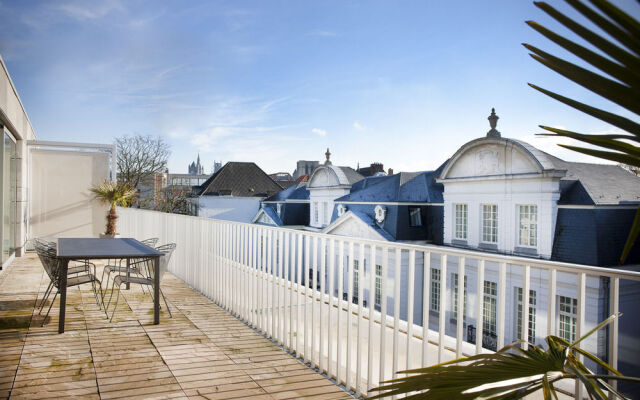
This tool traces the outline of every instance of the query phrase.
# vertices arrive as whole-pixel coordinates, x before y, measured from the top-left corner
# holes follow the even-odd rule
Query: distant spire
[[[330,159],[331,154],[328,147],[327,150],[325,154],[326,158],[324,165],[332,165]]]
[[[499,118],[496,114],[494,108],[492,108],[491,114],[488,118],[490,125],[491,129],[487,132],[486,136],[491,137],[500,138],[501,136],[500,132],[496,129],[497,123]]]

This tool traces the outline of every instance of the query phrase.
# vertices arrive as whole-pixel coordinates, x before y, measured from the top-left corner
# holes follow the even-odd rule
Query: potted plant
[[[100,235],[100,237],[116,237],[116,221],[118,217],[116,211],[116,206],[127,206],[136,194],[136,190],[126,183],[122,182],[104,181],[104,182],[91,188],[90,191],[94,194],[94,198],[111,206],[105,220],[107,220],[105,233]]]

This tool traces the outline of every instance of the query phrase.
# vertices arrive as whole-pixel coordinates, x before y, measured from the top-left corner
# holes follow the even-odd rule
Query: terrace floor
[[[138,285],[132,285],[129,291],[123,290],[113,324],[109,322],[96,304],[90,285],[69,288],[67,298],[66,333],[57,335],[58,305],[57,300],[44,326],[35,305],[49,283],[36,255],[30,254],[15,260],[0,276],[0,398],[30,399],[59,398],[108,399],[124,398],[129,399],[228,399],[232,398],[269,399],[307,398],[338,399],[353,398],[325,377],[314,371],[170,274],[164,277],[163,288],[174,317],[170,319],[162,303],[161,325],[152,325],[153,308],[150,296],[144,295]]]

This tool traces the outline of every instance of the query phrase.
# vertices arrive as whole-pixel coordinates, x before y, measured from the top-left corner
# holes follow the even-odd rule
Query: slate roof
[[[434,181],[439,175],[439,170],[434,171],[416,172],[403,172],[389,176],[375,177],[368,177],[353,186],[350,194],[340,197],[335,201],[370,202],[418,202],[443,203],[443,185]]]
[[[262,201],[268,202],[279,201],[285,201],[289,199],[294,200],[309,200],[309,192],[306,187],[306,185],[303,181],[302,183],[297,183],[297,185],[289,187],[272,195]]]
[[[254,162],[227,162],[224,166],[205,181],[201,186],[198,196],[209,195],[217,196],[254,197],[267,197],[283,189],[275,182],[261,169]]]
[[[566,174],[560,181],[561,196],[559,200],[559,204],[617,205],[622,204],[635,204],[640,203],[640,177],[616,165],[565,161],[536,148],[526,142],[514,140],[525,147],[547,169],[565,170]]]
[[[561,178],[561,197],[558,204],[588,204],[603,205],[636,204],[640,203],[640,177],[616,165],[612,165],[572,162],[567,162],[552,156],[556,169],[563,169],[567,171],[565,177]],[[585,202],[584,193],[588,196],[591,202]]]

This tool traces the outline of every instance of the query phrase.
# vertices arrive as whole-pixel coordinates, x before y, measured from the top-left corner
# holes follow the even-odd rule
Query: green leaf
[[[529,83],[529,86],[551,97],[576,109],[601,120],[640,137],[640,124],[637,123],[626,118],[579,102],[560,95],[537,86],[533,84]]]
[[[596,157],[630,165],[635,166],[640,168],[640,161],[637,157],[633,157],[625,154],[592,149],[573,146],[561,144],[559,146],[578,152]]]
[[[581,13],[599,27],[621,43],[637,54],[640,52],[640,44],[638,41],[639,33],[631,31],[627,29],[622,29],[619,25],[625,26],[626,22],[625,15],[628,19],[628,15],[622,12],[614,6],[607,2],[599,1],[592,1],[593,4],[619,24],[617,25],[605,18],[586,5],[576,0],[566,0],[570,5]]]
[[[640,92],[629,87],[585,69],[560,59],[534,47],[529,45],[524,45],[531,51],[536,54],[530,54],[532,58],[574,82],[599,95],[637,114],[640,114],[640,105],[636,99],[640,96]]]
[[[555,33],[533,21],[525,22],[532,28],[549,39],[607,74],[631,86],[640,86],[640,73],[617,63]]]
[[[639,44],[640,32],[640,24],[632,17],[608,1],[598,0],[590,0],[590,2],[625,29],[635,40],[636,44]],[[639,53],[638,50],[635,51]]]
[[[633,54],[614,44],[562,14],[546,3],[542,2],[534,2],[534,4],[550,16],[606,54],[629,68],[637,70],[640,68],[640,59]]]
[[[624,264],[640,233],[640,206],[639,206],[634,219],[629,235],[625,244],[623,250],[620,260],[620,265]]]
[[[595,135],[587,135],[561,129],[540,125],[541,128],[554,133],[555,134],[546,134],[549,136],[556,136],[567,137],[597,146],[619,151],[629,155],[637,157],[640,161],[640,147],[621,141],[608,138],[602,138]]]

